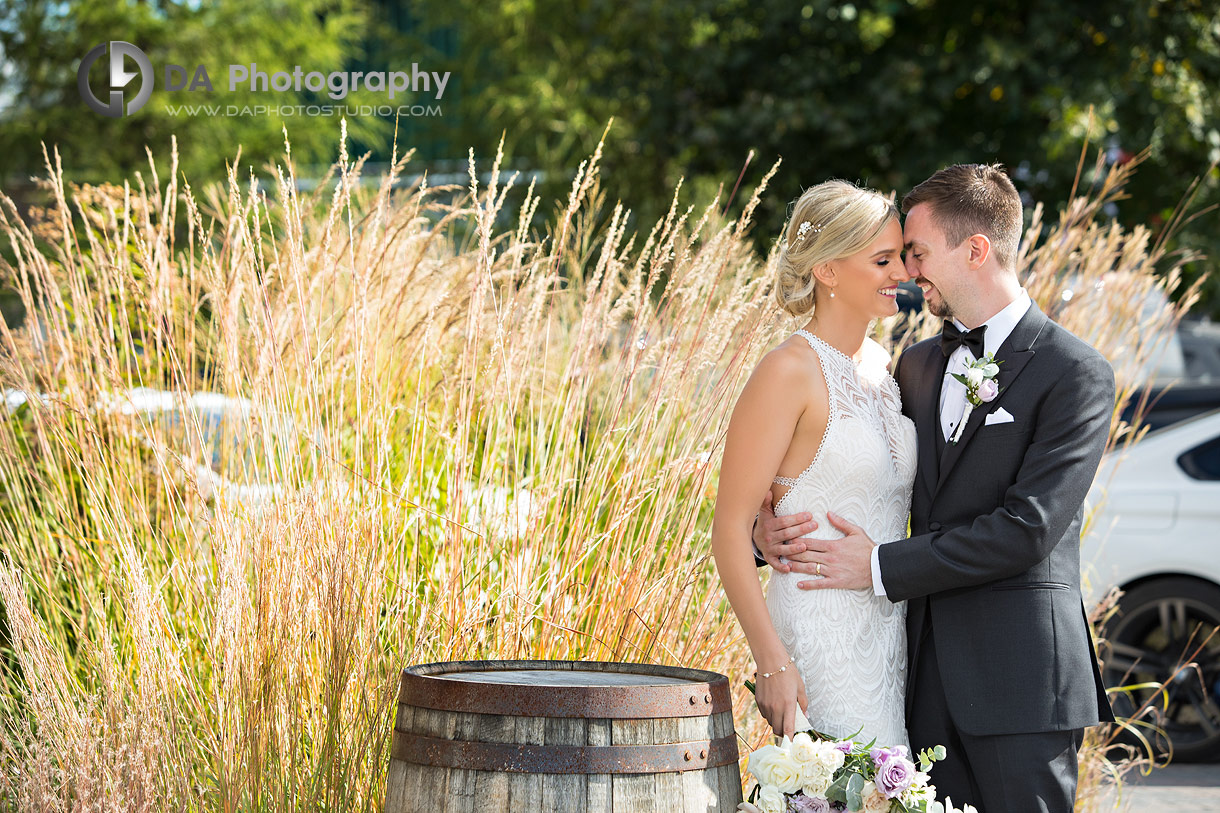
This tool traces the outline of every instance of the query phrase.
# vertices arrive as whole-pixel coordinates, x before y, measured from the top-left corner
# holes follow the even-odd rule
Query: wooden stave
[[[493,772],[417,765],[394,758],[387,781],[386,812],[472,813],[490,810],[569,811],[576,809],[609,813],[631,810],[715,811],[732,810],[741,799],[741,783],[736,757],[721,766],[666,773],[622,774],[569,774]],[[477,736],[480,741],[544,745],[639,746],[661,743],[694,743],[735,736],[731,709],[698,717],[607,719],[581,718],[540,718],[456,712],[413,707],[400,701],[395,728],[406,733],[425,731],[441,737],[468,739]],[[592,664],[568,661],[576,668],[586,669]]]
[[[554,811],[586,810],[613,813],[630,810],[648,811],[661,810],[689,813],[733,810],[742,797],[737,762],[714,768],[664,774],[516,774],[423,766],[394,759],[387,782],[386,813],[482,813],[489,810]],[[550,743],[566,739],[530,718],[511,718],[504,721],[513,727],[511,739]],[[469,721],[432,719],[423,728],[453,732],[453,736],[471,736]],[[586,742],[609,743],[611,735],[609,721],[591,721],[583,736]],[[640,724],[618,731],[620,741],[633,732],[639,741],[686,736],[681,732],[668,737],[646,734]],[[732,731],[731,715],[724,715],[725,720],[715,720],[715,731]],[[695,722],[689,719],[660,722],[678,726]],[[421,715],[443,717],[443,713],[420,710]],[[583,796],[584,808],[573,802]]]

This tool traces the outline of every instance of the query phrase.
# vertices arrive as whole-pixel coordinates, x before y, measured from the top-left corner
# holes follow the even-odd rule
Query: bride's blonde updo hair
[[[827,262],[848,257],[868,247],[892,220],[898,220],[899,212],[892,199],[845,181],[831,180],[809,188],[793,203],[779,254],[775,294],[780,307],[792,316],[803,317],[814,310],[816,283],[812,269]]]

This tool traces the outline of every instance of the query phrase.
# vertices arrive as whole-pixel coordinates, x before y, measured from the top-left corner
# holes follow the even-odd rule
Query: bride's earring
[[[832,289],[829,294],[830,298],[834,298],[835,296],[833,289]]]

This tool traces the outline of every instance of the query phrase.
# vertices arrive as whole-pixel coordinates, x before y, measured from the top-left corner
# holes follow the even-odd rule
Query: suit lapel
[[[938,464],[939,456],[936,433],[941,433],[939,417],[939,404],[941,388],[948,360],[940,350],[939,343],[927,355],[921,381],[919,399],[916,405],[915,423],[917,428],[918,453],[917,457],[921,478],[926,485],[930,497],[934,492],[934,487],[938,479]]]
[[[949,473],[980,426],[984,423],[986,416],[999,407],[1011,389],[1014,382],[1035,353],[1032,346],[1048,319],[1033,303],[1009,336],[1001,345],[995,355],[1000,368],[996,378],[1000,393],[992,402],[975,407],[970,416],[960,438],[956,444],[947,444],[940,461],[936,490],[940,489]]]

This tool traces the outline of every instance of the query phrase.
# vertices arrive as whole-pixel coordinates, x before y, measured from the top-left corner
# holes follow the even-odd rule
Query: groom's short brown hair
[[[950,247],[956,247],[973,234],[982,234],[988,237],[997,260],[1002,267],[1014,271],[1018,247],[1023,226],[1022,204],[1019,194],[1000,164],[958,164],[940,170],[912,189],[902,200],[902,212],[907,213],[917,204],[928,203],[934,220],[941,228]]]

